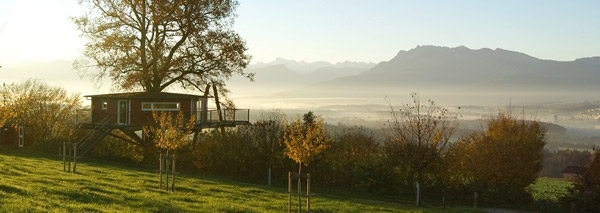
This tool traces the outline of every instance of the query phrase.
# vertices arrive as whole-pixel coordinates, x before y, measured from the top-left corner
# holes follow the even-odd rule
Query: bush
[[[532,201],[531,195],[524,190],[536,180],[542,167],[542,153],[545,142],[546,129],[537,122],[528,122],[514,118],[509,114],[499,113],[497,117],[490,119],[487,123],[487,129],[461,138],[459,142],[452,144],[449,150],[448,157],[454,171],[454,180],[470,188],[472,192],[478,192],[482,200],[505,201],[511,203],[523,203]]]

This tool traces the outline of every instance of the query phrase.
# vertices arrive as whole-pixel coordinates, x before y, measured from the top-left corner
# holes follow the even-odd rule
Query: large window
[[[152,110],[159,111],[179,111],[180,109],[180,103],[176,102],[142,102],[142,111],[154,111]]]

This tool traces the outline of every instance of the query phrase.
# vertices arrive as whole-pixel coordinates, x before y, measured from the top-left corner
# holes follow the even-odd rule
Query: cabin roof
[[[562,173],[573,174],[583,174],[583,173],[585,169],[584,167],[576,166],[567,166],[562,172]]]
[[[127,93],[116,93],[104,94],[90,95],[86,95],[83,97],[100,98],[115,99],[119,98],[138,99],[180,99],[185,98],[183,99],[192,98],[206,98],[206,96],[199,95],[185,94],[179,93],[157,92],[131,92]]]

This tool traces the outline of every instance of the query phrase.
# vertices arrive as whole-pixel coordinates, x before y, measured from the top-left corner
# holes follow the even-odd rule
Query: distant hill
[[[228,85],[237,95],[248,96],[264,96],[279,92],[283,92],[303,87],[322,81],[330,80],[342,77],[353,76],[369,69],[377,65],[373,63],[357,62],[349,62],[349,61],[332,64],[327,62],[309,62],[289,60],[278,58],[274,61],[266,63],[257,63],[249,65],[245,71],[255,73],[254,82],[250,82],[246,79],[239,76],[233,76]]]
[[[432,46],[419,46],[408,51],[401,51],[389,61],[382,62],[370,69],[355,75],[342,77],[317,83],[299,90],[276,94],[279,97],[283,96],[356,97],[370,97],[401,94],[405,96],[412,91],[420,91],[441,96],[451,96],[456,95],[487,98],[492,97],[502,97],[519,99],[519,97],[532,96],[540,100],[545,96],[549,99],[555,99],[563,97],[570,99],[576,98],[584,100],[588,97],[597,96],[597,92],[600,87],[600,57],[583,58],[572,61],[557,61],[540,59],[518,52],[501,49],[471,49],[461,46],[455,48]]]

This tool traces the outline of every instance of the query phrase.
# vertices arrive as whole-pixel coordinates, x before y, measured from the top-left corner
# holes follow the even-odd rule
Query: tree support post
[[[71,173],[71,169],[72,153],[72,146],[70,142],[69,143],[68,147],[67,145],[68,149],[68,171],[66,172]]]
[[[298,173],[298,212],[300,213],[301,211],[301,205],[302,207],[301,200],[302,195],[301,188],[301,173]]]
[[[175,154],[173,154],[172,157],[172,180],[171,191],[174,192],[175,192],[175,161],[176,163],[175,158]]]
[[[310,173],[307,173],[307,212],[310,212],[310,186],[311,178]]]
[[[161,150],[159,157],[159,189],[162,189],[163,179],[163,171],[164,167],[163,162],[164,164],[164,159],[163,159],[164,157],[162,152]]]
[[[73,168],[72,173],[76,173],[76,167],[77,151],[77,143],[73,143]]]
[[[291,212],[292,198],[292,172],[288,172],[288,212]]]
[[[165,166],[166,164],[166,185],[165,187],[166,191],[169,191],[169,174],[168,169],[170,165],[169,166],[169,161],[168,156],[169,158],[169,153],[167,149],[166,155],[168,155],[164,158],[166,158]]]
[[[62,152],[63,168],[63,172],[66,172],[66,153],[67,155],[66,148],[66,143],[64,140],[62,143]]]

